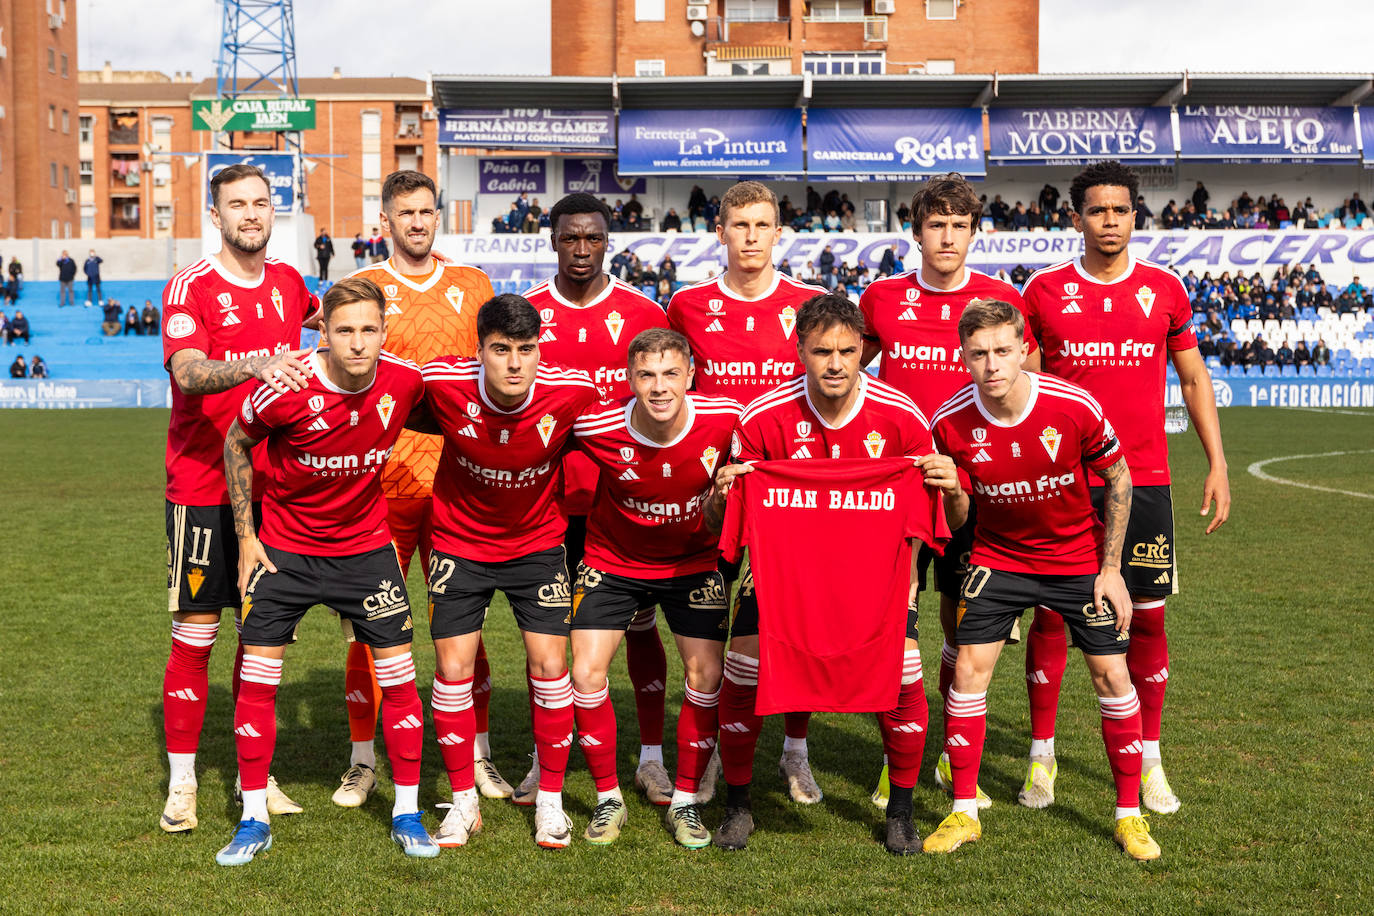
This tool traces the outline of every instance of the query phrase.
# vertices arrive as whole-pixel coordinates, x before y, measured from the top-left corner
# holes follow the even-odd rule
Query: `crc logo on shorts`
[[[389,580],[383,580],[375,593],[364,598],[362,604],[368,620],[380,619],[409,611],[408,599],[404,587]]]
[[[711,611],[719,611],[725,608],[727,601],[727,597],[722,580],[713,575],[708,582],[701,587],[691,589],[688,596],[689,607],[694,610]]]
[[[1171,546],[1162,532],[1152,540],[1133,544],[1131,548],[1131,557],[1128,562],[1128,566],[1169,570],[1172,566]]]
[[[1089,627],[1099,627],[1114,626],[1116,622],[1116,615],[1110,602],[1104,596],[1103,603],[1103,609],[1100,613],[1092,601],[1083,606],[1082,613]]]
[[[538,592],[538,606],[555,609],[569,609],[571,601],[571,587],[566,573],[557,572],[554,582],[541,587]]]
[[[588,590],[593,590],[601,584],[603,580],[603,575],[600,571],[582,564],[579,570],[577,582],[577,588],[579,591]]]
[[[179,339],[189,336],[195,332],[196,326],[194,319],[185,313],[176,313],[169,318],[166,325],[166,332],[169,337]]]

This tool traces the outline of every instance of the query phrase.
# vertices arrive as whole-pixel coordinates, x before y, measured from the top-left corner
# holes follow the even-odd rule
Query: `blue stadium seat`
[[[1363,370],[1369,370],[1374,369],[1374,357],[1364,357],[1359,362],[1359,367]]]
[[[1265,365],[1262,370],[1262,376],[1268,378],[1280,376],[1280,371],[1278,365]]]
[[[1228,378],[1244,378],[1246,375],[1245,367],[1239,364],[1234,364],[1228,369]]]
[[[1322,365],[1316,367],[1315,373],[1318,378],[1328,378],[1334,375],[1333,368],[1329,365]]]
[[[1317,377],[1318,374],[1312,365],[1308,364],[1298,368],[1298,376],[1304,378],[1312,378]]]
[[[1311,321],[1315,321],[1318,317],[1315,307],[1307,306],[1300,311],[1300,318]]]
[[[1335,355],[1336,361],[1350,361],[1352,358],[1352,353],[1350,349],[1346,348],[1341,348],[1336,351]]]
[[[1297,368],[1291,364],[1280,366],[1280,373],[1281,377],[1290,378],[1294,378],[1298,376]]]
[[[1222,366],[1220,358],[1216,356],[1209,356],[1205,358],[1205,364],[1210,370],[1214,370]],[[1168,364],[1170,370],[1173,371],[1172,363]]]

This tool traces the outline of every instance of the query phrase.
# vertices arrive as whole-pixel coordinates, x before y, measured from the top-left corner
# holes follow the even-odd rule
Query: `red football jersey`
[[[559,293],[552,278],[531,288],[523,295],[540,312],[541,330],[539,341],[541,362],[561,368],[585,371],[597,386],[599,397],[605,401],[630,395],[627,379],[627,352],[630,341],[644,329],[668,326],[663,311],[656,303],[628,284],[608,275],[609,282],[601,294],[586,306],[576,306]],[[586,455],[574,451],[564,457],[564,510],[570,515],[587,515],[591,510],[597,483],[596,469]]]
[[[737,559],[747,544],[760,610],[760,662],[756,711],[763,715],[791,711],[881,712],[896,707],[900,685],[909,589],[911,537],[939,547],[949,538],[940,498],[923,485],[923,472],[908,459],[897,457],[877,460],[805,461],[764,461],[734,482],[728,502],[720,549],[727,559]]]
[[[1104,528],[1091,504],[1084,466],[1104,470],[1122,457],[1122,448],[1096,400],[1081,387],[1048,375],[1027,373],[1032,392],[1020,419],[1006,426],[993,418],[983,405],[975,384],[968,385],[940,408],[933,421],[933,433],[940,452],[951,457],[972,479],[970,497],[976,505],[977,517],[971,563],[1005,571],[1052,575],[1092,574],[1099,571]]]
[[[1119,433],[1135,486],[1168,485],[1170,480],[1164,418],[1167,351],[1192,349],[1198,346],[1191,322],[1192,310],[1185,287],[1173,272],[1152,263],[1132,258],[1127,270],[1113,283],[1095,281],[1075,259],[1035,272],[1025,284],[1024,296],[1030,329],[1042,348],[1042,370],[1081,385],[1100,401]],[[1102,483],[1094,473],[1091,483]]]
[[[708,496],[718,467],[724,464],[732,434],[742,409],[734,400],[689,393],[684,406],[688,416],[686,429],[671,443],[660,446],[630,426],[634,399],[602,405],[579,418],[573,432],[579,446],[589,454],[601,471],[596,500],[587,524],[586,563],[595,569],[628,577],[658,579],[709,571],[717,566],[719,535],[708,530],[702,514],[703,500]]]
[[[305,389],[279,393],[263,383],[241,403],[238,420],[249,437],[266,440],[267,476],[259,538],[265,545],[307,556],[349,556],[388,546],[391,539],[380,474],[413,407],[422,399],[424,388],[419,367],[382,351],[372,384],[358,392],[348,392],[332,384],[325,374],[323,350],[307,358],[314,371]]]
[[[835,427],[826,423],[812,405],[803,375],[753,402],[745,409],[732,445],[732,461],[739,462],[793,458],[877,458],[924,455],[933,451],[928,421],[910,398],[883,382],[861,372],[857,384],[861,391],[849,415]]]
[[[578,416],[597,399],[595,387],[585,373],[541,366],[524,403],[508,411],[495,405],[487,395],[481,363],[473,358],[445,357],[423,367],[427,402],[445,438],[433,493],[434,544],[437,549],[476,562],[501,562],[551,548],[563,542],[567,520],[555,499],[560,455]]]
[[[251,356],[277,353],[299,348],[301,324],[314,317],[319,305],[295,269],[272,258],[266,259],[261,280],[246,282],[230,275],[212,254],[174,275],[163,292],[162,331],[165,365],[179,350],[195,348],[213,360],[231,362]],[[259,383],[250,380],[227,391],[204,395],[184,394],[172,379],[172,406],[166,451],[167,499],[177,504],[200,506],[228,504],[223,462],[224,439],[245,395]],[[259,454],[254,465],[259,473],[266,470]]]
[[[745,404],[804,371],[798,357],[795,330],[797,312],[805,301],[827,290],[799,282],[778,271],[770,289],[755,299],[741,299],[725,285],[724,275],[680,289],[671,299],[667,312],[668,325],[688,339],[695,360],[695,389],[705,394],[730,397]]]
[[[967,304],[975,299],[995,299],[1008,302],[1024,312],[1025,308],[1021,296],[1012,285],[966,267],[963,281],[953,290],[938,290],[923,283],[919,268],[893,276],[877,279],[868,286],[858,301],[866,324],[865,336],[881,345],[878,377],[910,396],[927,416],[932,415],[949,397],[972,380],[961,359],[958,322]],[[1027,329],[1026,336],[1033,351],[1036,343]]]

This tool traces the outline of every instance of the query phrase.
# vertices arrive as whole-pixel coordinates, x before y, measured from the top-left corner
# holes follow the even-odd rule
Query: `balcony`
[[[774,15],[766,18],[756,12],[751,18],[736,16],[714,17],[707,22],[707,44],[729,43],[755,45],[784,44],[791,42],[791,17]]]
[[[401,141],[412,141],[418,143],[424,141],[423,130],[421,122],[417,120],[414,122],[403,122],[397,125],[396,140]]]
[[[808,43],[808,49],[821,50],[855,49],[865,44],[886,43],[888,39],[888,16],[855,16],[842,18],[828,17],[824,18],[804,17],[805,39]]]

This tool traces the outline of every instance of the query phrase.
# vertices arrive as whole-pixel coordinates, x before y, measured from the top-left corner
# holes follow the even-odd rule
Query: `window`
[[[381,134],[381,113],[376,111],[364,111],[362,114],[362,138],[380,138]]]
[[[63,187],[68,189],[72,187],[71,182],[69,165],[64,164],[62,167],[63,179]]]
[[[885,56],[883,52],[833,52],[831,53],[808,53],[803,55],[803,71],[819,75],[868,75],[884,73]]]
[[[375,226],[381,210],[381,201],[380,196],[364,196],[363,201],[363,219],[364,223],[371,223]]]
[[[69,77],[69,56],[64,52],[61,56],[61,75],[64,79]]]
[[[930,75],[947,75],[955,73],[955,61],[951,59],[931,59],[926,61],[926,67],[925,72]]]
[[[778,21],[778,3],[774,0],[726,0],[725,7],[725,19],[732,21]]]
[[[93,140],[93,117],[88,115],[81,115],[78,120],[79,140],[80,144],[90,144]]]
[[[81,186],[88,187],[93,185],[93,177],[94,173],[93,160],[81,160],[79,163],[79,178]]]
[[[665,61],[660,59],[655,60],[635,60],[635,75],[638,77],[658,77],[665,76]]]
[[[56,105],[48,105],[48,127],[51,131],[56,129]]]
[[[170,161],[162,160],[154,163],[152,172],[155,186],[164,186],[170,183],[172,178],[172,170]]]
[[[171,144],[172,119],[168,117],[156,117],[151,120],[151,130],[152,134],[151,143],[154,148],[161,151],[169,151]]]
[[[50,187],[58,187],[58,171],[56,162],[52,162],[50,165]]]
[[[59,238],[59,228],[60,224],[58,220],[54,218],[51,222],[51,230],[49,238]]]
[[[83,203],[81,206],[81,218],[80,223],[83,236],[84,238],[89,231],[93,236],[95,229],[95,203]]]
[[[362,176],[363,180],[380,180],[382,176],[381,173],[381,158],[380,153],[374,152],[364,152],[362,155]]]
[[[51,74],[56,72],[56,51],[52,48],[47,48],[47,62],[48,70]]]
[[[635,0],[635,21],[665,21],[665,0]]]
[[[736,61],[731,63],[731,75],[768,75],[770,72],[770,66],[768,61]]]
[[[157,204],[154,208],[155,229],[167,229],[171,228],[173,213],[172,205],[168,204]]]
[[[954,20],[957,16],[958,0],[926,0],[926,11],[927,19],[936,20]]]
[[[810,0],[806,5],[806,18],[811,20],[826,21],[844,21],[855,22],[864,20],[864,0]]]
[[[66,134],[70,134],[70,116],[68,110],[64,109],[61,114],[62,133]]]
[[[112,144],[135,145],[140,142],[139,131],[139,116],[137,110],[111,111],[108,133],[108,142]]]
[[[72,238],[72,229],[70,221],[63,222],[63,237],[68,239]]]

